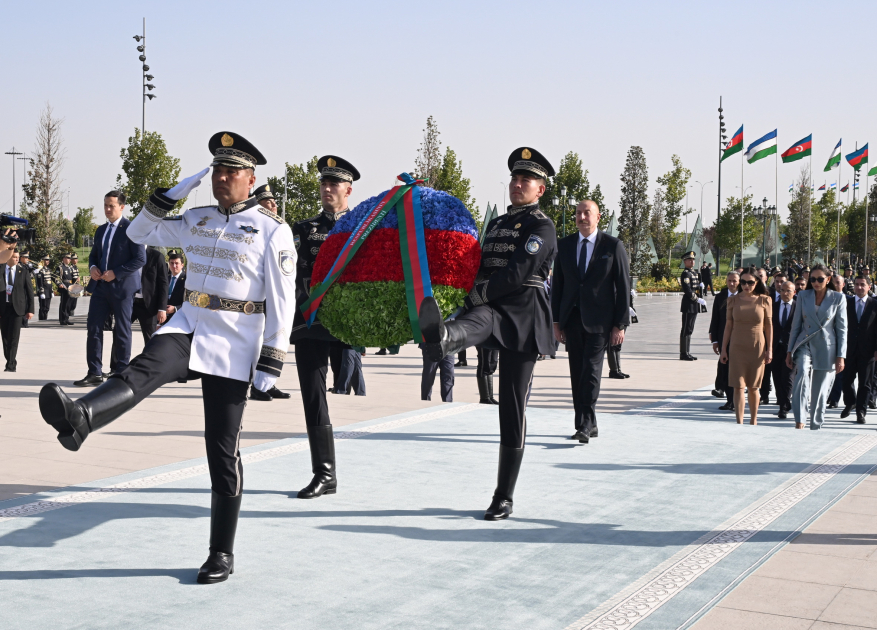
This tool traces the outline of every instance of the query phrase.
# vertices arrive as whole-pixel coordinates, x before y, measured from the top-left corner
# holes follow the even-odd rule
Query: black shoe
[[[424,351],[427,358],[437,363],[441,361],[445,356],[457,354],[467,347],[467,335],[465,330],[455,322],[449,322],[445,324],[440,310],[434,297],[430,296],[422,300],[419,313],[421,333],[424,341]]]
[[[493,374],[484,376],[486,380],[487,394],[487,398],[490,404],[495,405],[499,404],[498,400],[496,400],[494,396],[493,379]]]
[[[725,398],[726,395],[725,392],[717,389],[715,389],[711,391],[711,395],[717,398]]]
[[[83,379],[74,382],[73,385],[79,387],[92,387],[97,386],[104,382],[104,377],[101,375],[95,375],[87,374]]]
[[[622,380],[626,378],[628,376],[620,372],[616,372],[610,371],[609,374],[609,378]]]
[[[692,361],[696,360],[695,358],[690,355],[684,354],[680,356],[680,360],[683,361]]]
[[[855,406],[856,405],[846,405],[840,414],[840,418],[848,418],[851,413]]]
[[[861,413],[857,413],[857,416],[856,423],[861,424],[866,424],[866,417],[865,415]]]
[[[291,394],[279,390],[276,386],[271,386],[273,387],[266,392],[273,398],[276,399],[287,399],[291,398]]]
[[[829,409],[833,409],[837,408],[837,403],[833,402],[828,402],[827,407]]]
[[[197,582],[201,584],[211,584],[225,581],[234,571],[234,560],[233,549],[242,496],[226,497],[213,492],[211,497],[210,552],[209,556],[198,572]]]
[[[585,444],[589,443],[589,435],[582,431],[576,431],[576,433],[569,438],[573,440],[577,440],[580,442]]]
[[[39,405],[42,418],[58,432],[58,440],[67,450],[76,451],[91,432],[98,430],[118,418],[135,405],[135,394],[124,380],[114,378],[109,380],[75,401],[71,400],[57,384],[49,383],[42,388],[39,395]]]
[[[759,405],[769,405],[770,403],[769,398],[767,397],[761,397],[760,400]]]
[[[468,367],[468,364],[466,360],[461,360],[454,363],[454,367]]]
[[[513,513],[513,495],[522,460],[524,448],[516,449],[500,445],[500,450],[497,486],[490,505],[484,514],[484,520],[494,521],[506,519]]]
[[[16,368],[14,368],[6,367],[4,371],[7,372],[16,372]]]
[[[258,390],[255,386],[251,386],[249,396],[249,400],[262,401],[272,401],[273,399],[271,395],[267,392],[263,392]]]
[[[335,494],[337,489],[337,480],[335,472],[335,455],[333,429],[331,425],[322,425],[318,426],[308,426],[307,429],[312,465],[313,478],[309,485],[298,492],[297,498],[304,499],[316,498],[326,494]]]
[[[868,405],[868,408],[871,409],[877,409],[877,402],[871,401],[870,401]]]
[[[782,419],[786,419],[787,417],[787,411],[783,409],[781,409],[778,413],[778,418]]]
[[[734,407],[733,403],[727,402],[726,403],[718,408],[719,410],[728,411],[733,411]]]
[[[375,355],[381,355],[379,356],[387,355],[388,353],[386,348],[380,348],[379,351],[376,352]]]
[[[592,438],[597,438],[598,436],[598,429],[599,428],[595,427],[591,429],[589,437]]]

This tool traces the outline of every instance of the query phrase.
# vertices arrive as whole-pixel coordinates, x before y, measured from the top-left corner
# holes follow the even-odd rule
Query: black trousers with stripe
[[[499,405],[500,441],[502,445],[511,448],[523,448],[526,436],[526,406],[532,381],[538,353],[527,353],[501,349],[499,353]],[[490,305],[482,305],[468,311],[454,320],[446,323],[447,327],[461,327],[467,332],[467,346],[479,346],[488,341],[492,334],[493,313]]]
[[[295,359],[306,423],[307,426],[331,425],[327,402],[327,377],[330,355],[333,350],[333,342],[325,340],[304,338],[295,340]]]
[[[239,448],[243,414],[246,405],[249,383],[221,376],[190,372],[188,367],[191,350],[192,335],[174,334],[161,334],[152,337],[142,353],[133,359],[122,372],[113,376],[126,382],[135,394],[137,405],[164,384],[184,379],[201,379],[205,418],[205,442],[212,490],[220,495],[231,497],[239,495],[243,488],[243,468]]]

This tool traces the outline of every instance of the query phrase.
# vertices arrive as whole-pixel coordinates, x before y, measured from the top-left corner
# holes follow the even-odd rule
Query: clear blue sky
[[[444,144],[456,150],[479,205],[502,202],[508,152],[521,145],[534,145],[557,166],[566,151],[579,152],[593,184],[601,183],[610,213],[618,207],[620,174],[630,145],[644,147],[651,181],[669,169],[674,152],[701,182],[717,179],[717,105],[722,94],[730,133],[745,123],[745,144],[778,127],[780,151],[812,132],[817,185],[833,145],[843,136],[845,153],[870,140],[877,142],[871,38],[877,9],[876,2],[538,2],[337,2],[145,2],[11,3],[4,7],[0,115],[0,148],[31,151],[40,110],[48,101],[63,119],[67,160],[63,175],[71,207],[99,205],[120,171],[119,151],[140,121],[140,65],[132,35],[140,33],[142,16],[147,18],[148,60],[159,97],[147,105],[146,128],[162,132],[172,154],[180,158],[184,177],[208,165],[207,139],[215,130],[232,129],[254,141],[269,162],[256,173],[260,179],[281,173],[284,161],[299,163],[316,154],[333,153],[349,158],[364,175],[353,191],[355,203],[390,186],[396,174],[412,166],[428,114],[436,117]],[[757,198],[774,198],[774,164],[770,158],[745,168],[745,184]],[[0,212],[12,207],[11,158],[0,154]],[[740,156],[725,161],[722,194],[740,194]],[[783,211],[800,164],[779,166],[779,202]],[[710,183],[703,194],[706,224],[716,217],[716,186]],[[700,205],[700,193],[694,192],[690,204]],[[845,165],[841,184],[852,177]]]

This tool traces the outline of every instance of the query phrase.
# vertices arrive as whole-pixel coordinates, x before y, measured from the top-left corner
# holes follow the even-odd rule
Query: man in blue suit
[[[88,375],[73,384],[81,387],[98,386],[102,381],[103,325],[110,313],[114,314],[116,323],[113,332],[114,356],[110,368],[113,373],[120,372],[126,368],[130,359],[132,344],[131,324],[134,295],[140,290],[140,270],[146,262],[145,247],[132,242],[126,235],[130,221],[123,217],[126,198],[123,192],[112,190],[104,197],[104,211],[108,222],[97,229],[89,258],[90,280],[86,290],[91,293],[87,324],[87,353]]]

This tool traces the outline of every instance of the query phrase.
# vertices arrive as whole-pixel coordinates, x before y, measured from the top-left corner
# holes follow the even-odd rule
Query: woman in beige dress
[[[750,424],[756,426],[761,383],[764,373],[764,366],[772,360],[772,301],[763,282],[759,279],[754,268],[750,267],[742,273],[740,281],[740,292],[727,300],[727,321],[722,345],[721,362],[729,364],[728,385],[734,388],[736,422],[743,425],[744,407],[744,390],[748,389]]]

